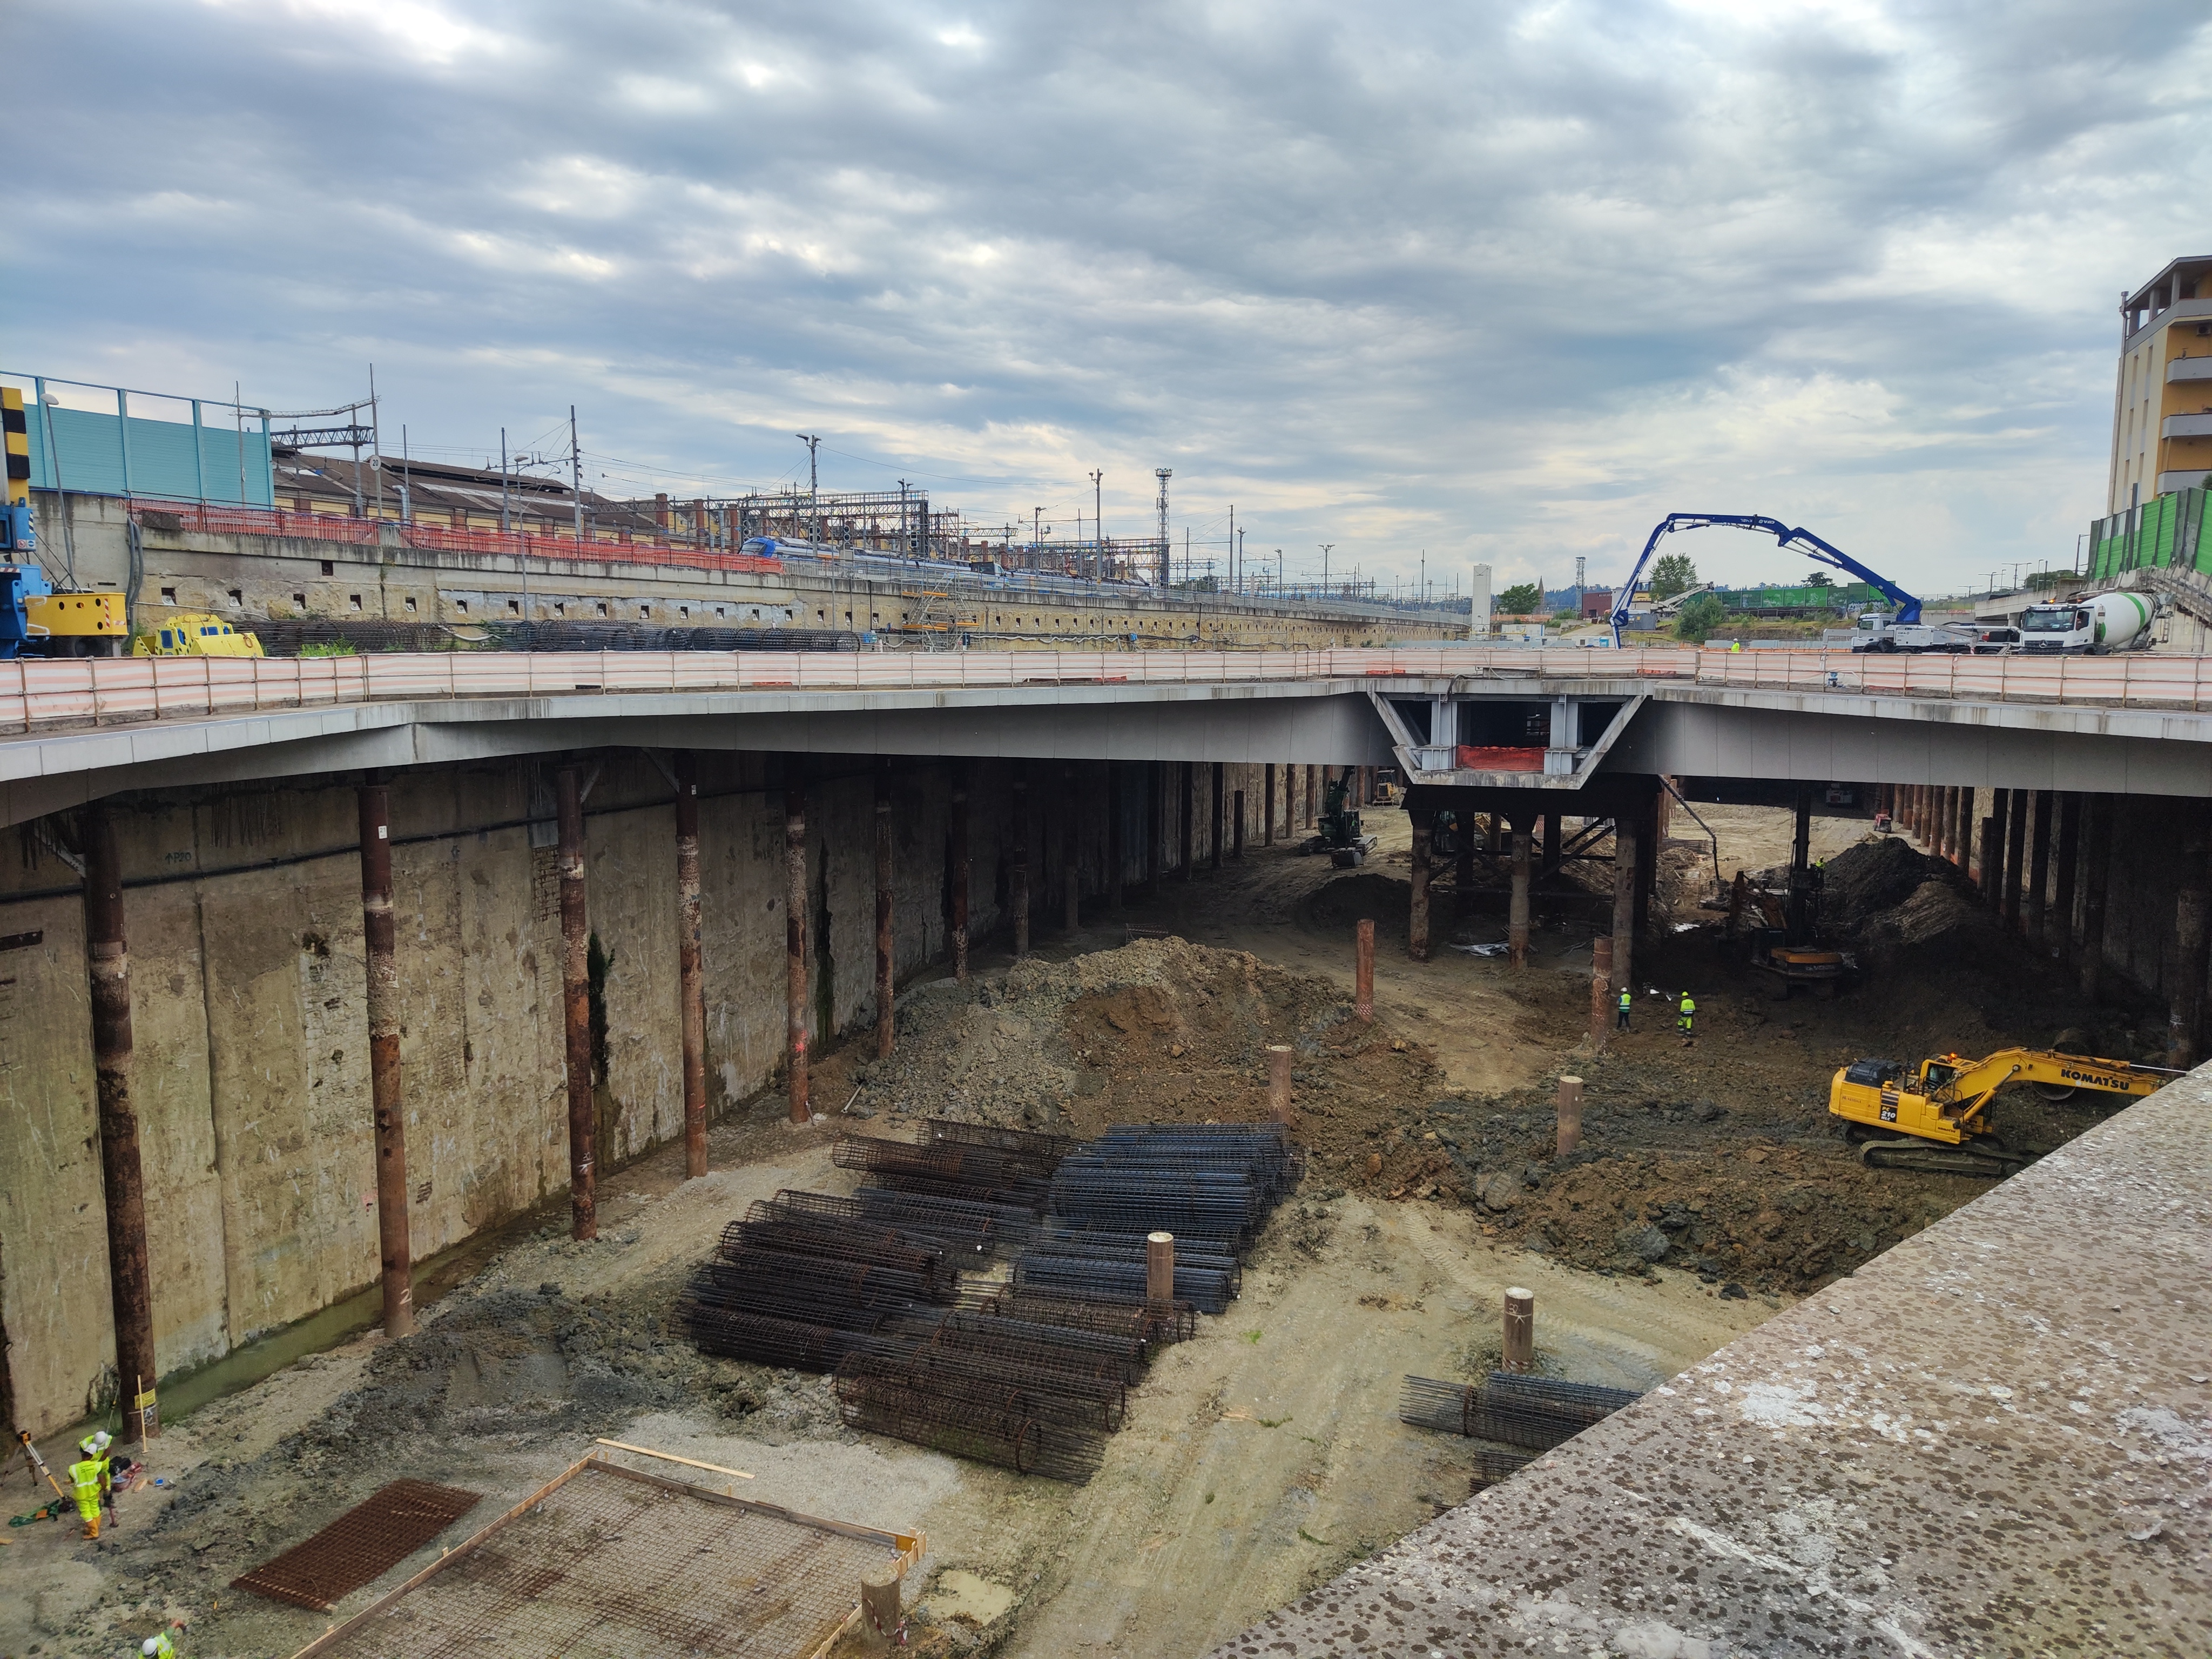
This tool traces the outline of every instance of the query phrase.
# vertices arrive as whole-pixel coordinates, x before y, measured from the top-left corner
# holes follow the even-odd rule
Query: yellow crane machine
[[[2182,1073],[2100,1058],[2015,1047],[1978,1060],[1952,1053],[1923,1061],[1916,1073],[1893,1060],[1863,1058],[1838,1071],[1832,1079],[1829,1111],[1843,1121],[1846,1136],[1862,1143],[1861,1160],[1869,1166],[1990,1176],[2007,1175],[2029,1160],[2007,1148],[1986,1119],[1990,1103],[2000,1088],[2012,1082],[2028,1082],[2048,1099],[2061,1100],[2083,1088],[2130,1097],[2148,1096]],[[1899,1138],[1879,1138],[1886,1130]]]

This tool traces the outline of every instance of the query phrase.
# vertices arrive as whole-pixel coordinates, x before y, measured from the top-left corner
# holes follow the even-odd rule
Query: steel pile
[[[1194,1333],[1197,1312],[1222,1313],[1242,1290],[1242,1254],[1303,1172],[1304,1160],[1279,1126],[1129,1127],[1096,1140],[930,1120],[915,1141],[848,1135],[832,1149],[836,1166],[862,1172],[865,1182],[850,1198],[787,1189],[752,1205],[693,1273],[678,1307],[679,1322],[703,1351],[787,1368],[830,1373],[846,1424],[1030,1474],[1079,1482],[1096,1470],[1154,1352]],[[1150,1300],[1146,1235],[1159,1230],[1176,1234],[1173,1300]]]
[[[1469,1385],[1407,1375],[1401,1390],[1399,1415],[1409,1425],[1462,1435],[1533,1455],[1551,1449],[1640,1396],[1631,1391],[1494,1371],[1480,1382]]]

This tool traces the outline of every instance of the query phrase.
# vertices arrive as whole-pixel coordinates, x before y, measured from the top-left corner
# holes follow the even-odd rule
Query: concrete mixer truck
[[[2019,621],[2019,651],[2024,654],[2106,653],[2142,645],[2157,609],[2154,596],[2134,592],[2109,592],[2079,600],[2029,606]]]

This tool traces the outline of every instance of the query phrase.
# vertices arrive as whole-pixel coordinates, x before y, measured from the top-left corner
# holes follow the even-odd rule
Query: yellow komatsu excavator
[[[2083,1088],[2130,1097],[2148,1096],[2182,1073],[2104,1059],[2026,1048],[2010,1048],[1977,1060],[1952,1053],[1923,1061],[1915,1073],[1897,1062],[1876,1059],[1860,1060],[1834,1073],[1829,1111],[1841,1121],[1847,1137],[1862,1143],[1861,1161],[1870,1166],[1990,1176],[2007,1175],[2029,1160],[2008,1149],[1987,1121],[1987,1109],[1998,1088],[2013,1082],[2032,1083],[2047,1099],[2060,1100]],[[1885,1131],[1901,1138],[1881,1138]]]

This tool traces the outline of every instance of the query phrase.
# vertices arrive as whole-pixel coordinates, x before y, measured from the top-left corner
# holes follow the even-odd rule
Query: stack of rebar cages
[[[1125,1417],[1127,1394],[1158,1347],[1192,1336],[1199,1313],[1223,1313],[1241,1289],[1243,1260],[1273,1209],[1304,1175],[1304,1159],[1279,1124],[1117,1127],[1098,1140],[929,1120],[919,1141],[847,1136],[832,1152],[837,1166],[863,1171],[864,1184],[850,1197],[787,1190],[754,1203],[693,1274],[678,1308],[679,1322],[702,1351],[795,1370],[831,1373],[846,1424],[1031,1474],[1077,1482],[1089,1478]],[[1146,1243],[1154,1231],[1175,1235],[1172,1297],[1151,1298]]]
[[[1408,1375],[1403,1379],[1399,1416],[1408,1425],[1465,1436],[1479,1443],[1474,1449],[1476,1487],[1502,1480],[1533,1460],[1641,1396],[1633,1391],[1511,1372],[1492,1371],[1481,1382],[1461,1383]]]

